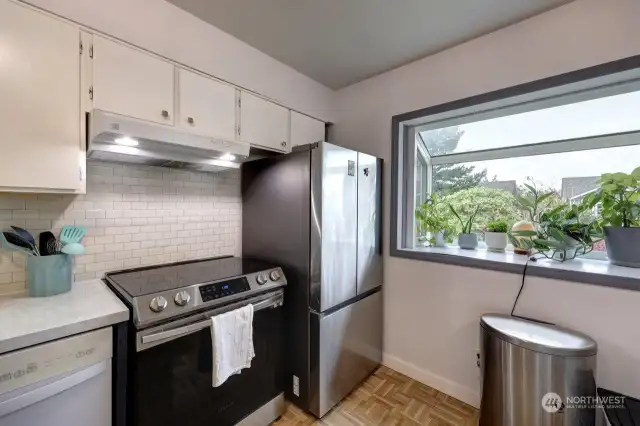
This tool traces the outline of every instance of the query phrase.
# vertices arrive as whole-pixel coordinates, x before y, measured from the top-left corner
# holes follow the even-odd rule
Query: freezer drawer
[[[310,392],[310,411],[320,418],[359,385],[382,361],[382,294],[379,290],[366,297],[327,315],[311,314],[311,369]]]

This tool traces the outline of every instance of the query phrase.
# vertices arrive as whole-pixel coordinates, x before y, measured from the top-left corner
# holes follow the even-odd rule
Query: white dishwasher
[[[112,331],[110,327],[16,351],[0,356],[0,426],[111,426],[112,413],[111,372],[112,342]]]

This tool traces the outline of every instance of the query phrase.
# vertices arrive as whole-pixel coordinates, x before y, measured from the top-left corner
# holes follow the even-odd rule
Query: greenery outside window
[[[527,219],[528,212],[520,199],[526,198],[531,186],[547,195],[544,206],[551,209],[562,204],[577,205],[597,190],[597,180],[603,173],[630,172],[640,165],[640,70],[636,68],[618,72],[612,72],[589,78],[581,77],[570,83],[560,79],[564,84],[532,84],[529,89],[506,90],[394,117],[395,155],[395,167],[392,220],[392,255],[404,250],[418,251],[433,243],[433,234],[418,224],[420,206],[436,195],[442,215],[449,206],[463,216],[472,214],[477,209],[473,231],[479,235],[479,248],[485,248],[482,231],[490,222],[504,221],[510,226]],[[603,206],[599,203],[580,214],[595,219],[601,216]],[[590,257],[606,258],[604,241],[594,245]],[[460,234],[460,224],[451,218],[451,235]],[[456,247],[457,243],[454,237],[450,246]]]

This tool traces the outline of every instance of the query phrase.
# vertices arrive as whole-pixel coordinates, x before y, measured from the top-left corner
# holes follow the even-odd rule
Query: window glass
[[[430,156],[434,156],[524,145],[640,130],[640,91],[624,94],[512,115],[428,131],[424,131],[420,133]]]
[[[526,184],[533,185],[543,193],[554,192],[548,200],[548,208],[552,208],[562,203],[579,203],[586,196],[597,189],[596,181],[602,173],[622,172],[629,173],[640,164],[640,145],[630,146],[501,159],[433,166],[433,192],[437,195],[444,206],[451,205],[460,213],[467,216],[479,205],[475,231],[479,233],[481,247],[483,247],[481,230],[491,221],[504,220],[510,226],[521,220],[529,220],[527,213],[517,201],[517,196],[527,194]],[[595,218],[601,214],[601,205],[597,205],[590,214]],[[605,252],[604,242],[600,242],[594,248],[594,252]]]

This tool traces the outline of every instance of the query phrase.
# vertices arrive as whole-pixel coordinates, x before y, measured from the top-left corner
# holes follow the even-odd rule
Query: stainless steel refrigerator
[[[268,261],[282,266],[288,282],[285,297],[287,336],[285,391],[288,399],[320,418],[362,382],[381,363],[383,318],[382,293],[381,191],[382,183],[382,159],[324,142],[302,147],[290,154],[244,163],[242,170],[243,218],[243,256]]]

